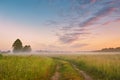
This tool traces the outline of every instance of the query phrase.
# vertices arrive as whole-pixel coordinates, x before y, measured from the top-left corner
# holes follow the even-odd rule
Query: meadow
[[[71,63],[76,65],[79,69],[84,71],[88,74],[95,80],[120,80],[120,54],[101,54],[103,55],[97,54],[92,55],[88,54],[90,55],[74,55],[60,56],[59,58],[66,60]]]
[[[25,55],[27,56],[19,55],[0,55],[0,80],[119,80],[120,78],[120,54],[82,54],[70,54],[72,55],[66,54],[57,54],[55,55]],[[86,79],[84,73],[86,74],[89,75],[92,79]],[[74,66],[74,64],[77,68],[77,70]],[[79,71],[85,71],[82,73]]]
[[[50,80],[50,76],[53,74],[55,66],[55,63],[53,59],[51,58],[46,57],[34,56],[12,56],[8,55],[10,56],[4,56],[0,58],[0,80]]]

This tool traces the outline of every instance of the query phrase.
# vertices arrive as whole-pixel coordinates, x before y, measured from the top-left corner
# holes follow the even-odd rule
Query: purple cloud
[[[120,18],[110,21],[108,21],[102,24],[103,25],[107,25],[111,23],[112,22],[120,22]]]
[[[73,48],[79,48],[84,47],[89,45],[87,44],[74,44],[70,46]]]
[[[77,33],[71,33],[65,34],[61,36],[59,36],[60,43],[61,42],[65,44],[68,43],[73,43],[75,41],[79,40],[81,35],[82,38],[82,36],[90,34],[90,33],[83,32],[79,33],[81,32]]]
[[[92,3],[94,3],[98,0],[91,0]]]
[[[81,39],[82,38],[84,38],[84,36],[90,36],[88,35],[93,33],[88,31],[91,31],[87,28],[89,28],[89,26],[98,24],[100,25],[104,24],[108,24],[112,21],[118,19],[120,11],[120,0],[68,0],[68,3],[69,1],[71,5],[69,9],[69,11],[67,6],[67,10],[63,9],[62,13],[66,15],[63,15],[65,16],[59,15],[60,19],[64,19],[59,21],[62,21],[57,23],[61,24],[65,24],[63,25],[59,25],[59,28],[57,28],[61,31],[57,32],[60,35],[57,35],[58,38],[60,42],[64,43],[69,44]],[[51,23],[55,25],[56,26],[57,24],[53,22]],[[117,16],[118,14],[118,18]],[[116,15],[116,19],[115,17]]]
[[[76,28],[78,29],[72,29],[74,30],[72,31],[79,32],[87,31],[89,29],[81,28]]]
[[[78,36],[73,36],[75,37],[71,36],[67,36],[65,35],[63,36],[59,36],[60,43],[61,42],[65,44],[68,43],[71,43],[79,39]]]
[[[98,0],[75,0],[80,4],[85,4],[94,3]]]
[[[80,27],[85,27],[96,24],[96,22],[103,18],[103,17],[108,16],[112,13],[116,11],[117,9],[113,7],[106,7],[108,8],[104,8],[93,15],[95,15],[95,17],[92,17],[82,23],[80,23]]]

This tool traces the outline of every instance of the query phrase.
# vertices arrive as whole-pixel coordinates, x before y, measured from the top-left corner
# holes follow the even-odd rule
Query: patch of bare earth
[[[84,78],[84,80],[93,80],[91,77],[82,70],[78,69],[76,65],[72,64],[75,70],[79,72]]]
[[[60,76],[60,74],[58,70],[59,70],[60,66],[58,65],[57,64],[56,71],[52,77],[51,76],[51,80],[59,80]]]

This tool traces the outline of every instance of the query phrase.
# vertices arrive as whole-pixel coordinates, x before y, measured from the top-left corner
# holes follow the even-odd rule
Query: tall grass
[[[2,56],[4,55],[0,54],[0,58],[4,57]]]
[[[95,78],[95,80],[120,80],[120,55],[118,54],[119,55],[115,54],[116,55],[112,54],[114,55],[88,55],[72,56],[68,56],[64,58],[74,63],[75,64],[81,69],[85,71]]]
[[[110,54],[104,55],[106,54],[98,55],[91,55],[87,54],[89,55],[62,55],[54,56],[54,58],[47,57],[35,56],[2,56],[1,54],[0,59],[0,80],[50,80],[51,78],[51,76],[53,76],[56,69],[56,65],[59,65],[60,69],[59,70],[60,76],[60,80],[83,80],[83,77],[80,75],[78,73],[72,66],[71,63],[77,65],[79,69],[83,70],[87,73],[95,79],[93,80],[119,80],[120,78],[120,54],[114,54],[108,55]]]
[[[0,80],[50,80],[50,76],[53,74],[54,70],[55,64],[53,59],[47,57],[33,56],[2,56],[4,57],[0,58]]]

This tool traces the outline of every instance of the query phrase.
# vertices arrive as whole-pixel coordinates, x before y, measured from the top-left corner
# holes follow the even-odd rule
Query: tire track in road
[[[90,77],[87,73],[86,75],[85,71],[78,69],[76,65],[72,64],[73,68],[81,74],[84,78],[84,80],[93,80],[92,77]]]
[[[60,66],[58,64],[56,67],[56,71],[52,77],[51,76],[51,80],[59,80],[60,76],[60,74],[58,70],[59,70]]]

